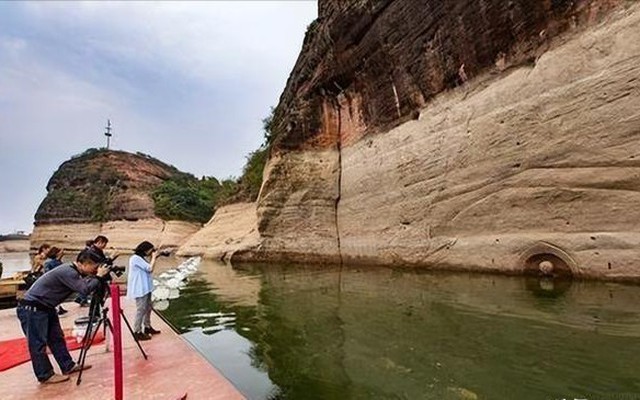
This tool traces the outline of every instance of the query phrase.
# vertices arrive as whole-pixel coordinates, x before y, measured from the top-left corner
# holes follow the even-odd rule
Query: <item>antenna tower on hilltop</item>
[[[110,119],[108,119],[108,122],[106,127],[105,128],[105,132],[104,134],[107,138],[107,142],[106,149],[109,150],[110,144],[110,139],[112,136],[111,129],[112,131]]]

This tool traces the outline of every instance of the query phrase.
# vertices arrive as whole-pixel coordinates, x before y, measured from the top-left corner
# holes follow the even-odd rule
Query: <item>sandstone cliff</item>
[[[185,256],[202,255],[209,258],[222,259],[230,259],[234,253],[239,251],[254,250],[259,244],[259,235],[257,229],[257,220],[255,203],[238,203],[219,208],[210,222],[205,225],[202,229],[190,237],[178,250],[177,256]]]
[[[53,175],[47,186],[48,193],[36,212],[34,232],[31,237],[31,246],[35,247],[45,242],[69,249],[82,249],[86,240],[101,234],[111,239],[109,245],[120,250],[131,251],[141,240],[149,240],[158,245],[177,247],[190,235],[199,229],[200,224],[181,221],[166,221],[156,216],[151,192],[167,179],[184,174],[175,168],[143,154],[133,154],[121,151],[109,151],[92,149],[63,163]]]
[[[319,19],[310,26],[300,55],[274,115],[276,138],[267,167],[257,209],[260,249],[244,253],[241,258],[307,261],[336,261],[457,268],[518,273],[537,269],[541,261],[551,261],[559,273],[611,279],[640,278],[639,186],[640,182],[640,112],[640,6],[633,2],[606,0],[551,1],[545,0],[422,1],[414,0],[345,1],[319,0]]]

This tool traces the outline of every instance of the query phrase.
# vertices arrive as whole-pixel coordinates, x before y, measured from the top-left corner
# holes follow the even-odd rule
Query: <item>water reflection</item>
[[[526,288],[537,297],[546,298],[558,298],[564,295],[570,288],[573,283],[572,279],[556,279],[549,277],[526,277],[525,280]]]
[[[334,268],[244,265],[236,268],[204,261],[200,271],[163,313],[213,364],[250,398],[335,399],[405,398],[410,399],[499,399],[608,398],[625,393],[640,398],[640,385],[636,377],[640,362],[635,355],[640,349],[640,312],[640,288],[615,284],[555,281],[468,274],[432,274],[382,268]]]

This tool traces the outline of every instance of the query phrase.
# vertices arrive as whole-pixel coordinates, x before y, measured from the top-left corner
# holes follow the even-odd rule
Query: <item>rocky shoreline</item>
[[[164,221],[158,218],[149,218],[136,221],[112,221],[101,223],[53,224],[36,226],[31,237],[31,250],[36,249],[40,244],[45,243],[69,250],[80,250],[84,248],[87,240],[92,239],[99,235],[103,235],[109,238],[108,248],[119,252],[130,253],[138,244],[144,240],[150,241],[158,247],[170,249],[176,249],[184,243],[186,239],[195,233],[201,228],[200,224],[181,221]]]
[[[6,240],[0,241],[0,253],[11,253],[24,252],[28,252],[30,248],[30,242],[28,238],[24,239]]]

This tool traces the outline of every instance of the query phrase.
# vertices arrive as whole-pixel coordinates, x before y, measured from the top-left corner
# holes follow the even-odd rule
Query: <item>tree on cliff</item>
[[[203,223],[208,221],[213,214],[220,195],[222,194],[222,187],[216,178],[212,177],[204,177],[199,180],[192,175],[188,174],[183,174],[172,177],[161,184],[152,193],[155,214],[159,217],[168,220],[180,220]]]
[[[199,180],[189,174],[177,175],[169,179],[157,187],[152,194],[154,201],[156,215],[164,219],[174,219],[198,222],[207,222],[219,206],[239,202],[249,202],[256,201],[262,184],[263,172],[268,157],[271,144],[275,138],[273,127],[274,108],[272,107],[268,116],[262,120],[263,128],[264,142],[258,149],[253,151],[246,156],[246,162],[239,178],[227,178],[220,182],[214,177],[204,177]]]

